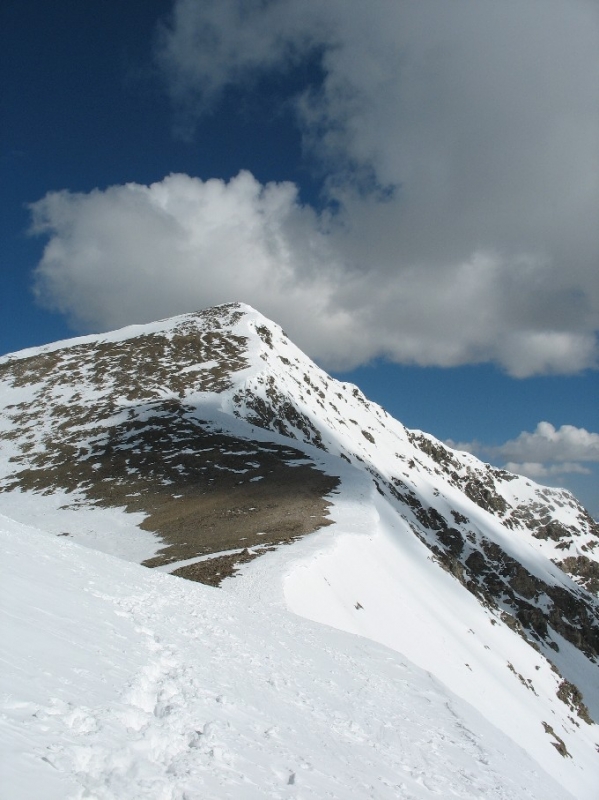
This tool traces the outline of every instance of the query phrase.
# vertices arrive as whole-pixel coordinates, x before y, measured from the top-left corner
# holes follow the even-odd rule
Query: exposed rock
[[[562,757],[567,758],[565,757],[571,758],[571,755],[568,751],[564,741],[556,734],[551,725],[543,721],[543,726],[546,732],[556,740],[550,743],[555,747]]]
[[[582,719],[588,724],[594,724],[590,716],[588,709],[583,700],[583,696],[577,687],[564,679],[558,687],[557,696],[563,702]]]
[[[591,593],[595,594],[599,594],[599,564],[584,555],[566,557],[566,558],[560,561],[555,561],[556,565],[573,577],[582,586]]]

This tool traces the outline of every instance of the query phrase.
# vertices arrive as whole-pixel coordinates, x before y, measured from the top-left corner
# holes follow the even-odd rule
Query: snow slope
[[[223,800],[227,798],[337,798],[347,800],[447,797],[555,800],[583,796],[574,785],[572,795],[549,778],[525,753],[435,679],[393,651],[360,638],[300,619],[246,590],[243,597],[171,577],[47,535],[2,518],[0,524],[3,553],[2,570],[3,645],[8,656],[1,661],[2,708],[1,727],[3,796],[10,800],[93,798],[100,800]]]
[[[551,775],[581,798],[596,798],[599,777],[598,726],[585,724],[557,697],[562,679],[550,662],[509,627],[492,610],[484,608],[472,594],[466,592],[450,573],[437,569],[423,543],[414,537],[408,526],[392,514],[384,501],[375,493],[365,502],[337,503],[333,513],[343,534],[335,534],[334,529],[295,546],[296,560],[283,583],[288,607],[300,615],[384,644],[422,668],[456,695],[473,705],[492,724],[505,733]],[[565,641],[561,641],[562,669],[587,688],[585,695],[595,719],[599,710],[596,667]],[[564,759],[557,749],[558,735],[570,755]],[[551,726],[555,735],[546,735],[544,723]]]

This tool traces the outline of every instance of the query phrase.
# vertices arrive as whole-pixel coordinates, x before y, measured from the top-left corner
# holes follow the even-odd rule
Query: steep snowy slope
[[[560,490],[547,489],[452,450],[425,433],[407,430],[352,386],[331,380],[288,340],[278,327],[247,306],[230,305],[157,323],[25,351],[0,359],[0,511],[8,517],[177,575],[217,585],[240,568],[242,574],[222,587],[242,605],[259,595],[270,608],[281,602],[282,582],[287,603],[297,613],[385,644],[434,675],[447,690],[470,703],[575,797],[594,798],[599,777],[599,688],[598,671],[599,635],[597,526],[572,496]]]

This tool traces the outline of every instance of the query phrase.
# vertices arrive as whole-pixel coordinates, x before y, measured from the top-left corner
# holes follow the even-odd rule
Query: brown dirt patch
[[[226,577],[232,577],[237,573],[239,565],[250,562],[262,553],[251,552],[245,549],[241,553],[229,554],[184,566],[170,573],[181,577],[217,587]]]
[[[156,556],[144,562],[146,566],[153,567],[222,551],[283,544],[328,524],[326,495],[338,486],[338,478],[323,474],[302,451],[287,446],[243,440],[214,429],[194,415],[194,409],[174,399],[165,402],[129,408],[127,421],[112,427],[98,426],[86,440],[68,446],[61,438],[49,444],[45,451],[27,459],[28,465],[11,476],[3,490],[23,489],[49,493],[57,489],[81,491],[90,502],[100,506],[125,507],[127,511],[148,514],[140,528],[159,534],[165,544]],[[225,577],[223,562],[212,561],[203,566],[176,572],[182,576],[214,585]]]

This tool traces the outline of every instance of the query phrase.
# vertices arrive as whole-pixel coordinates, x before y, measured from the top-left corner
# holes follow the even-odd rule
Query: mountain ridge
[[[363,537],[352,541],[367,561],[377,549],[402,572],[398,552],[411,552],[431,594],[442,583],[455,606],[519,637],[536,655],[519,656],[552,687],[551,714],[558,710],[562,728],[544,719],[544,735],[564,762],[590,736],[599,713],[596,691],[599,655],[598,558],[599,527],[568,492],[540,486],[452,449],[422,431],[410,431],[352,386],[335,381],[310,361],[277,326],[246,305],[230,304],[202,312],[24,351],[0,358],[2,445],[0,483],[0,512],[17,519],[25,497],[47,507],[76,542],[78,516],[86,509],[125,509],[131,518],[143,518],[136,528],[154,535],[152,553],[142,563],[215,586],[236,573],[250,575],[258,555],[273,559],[280,545],[294,543],[286,559],[313,546],[304,536],[316,530],[342,549],[349,574],[356,565],[336,531],[352,527],[342,510],[353,490],[364,499],[357,516],[377,512],[362,528],[377,531],[370,552]],[[355,597],[350,614],[338,619],[331,600],[315,609],[293,578],[290,606],[306,616],[341,627],[367,624],[378,629],[367,603]],[[321,553],[304,568],[311,583],[316,563],[325,564],[340,584],[345,605],[353,589]],[[396,647],[412,647],[396,623],[369,637]],[[510,661],[508,669],[523,691],[536,696],[537,680]],[[464,669],[445,679],[452,690],[464,691]],[[425,669],[432,653],[416,653]],[[315,596],[324,591],[325,581],[312,586]]]

